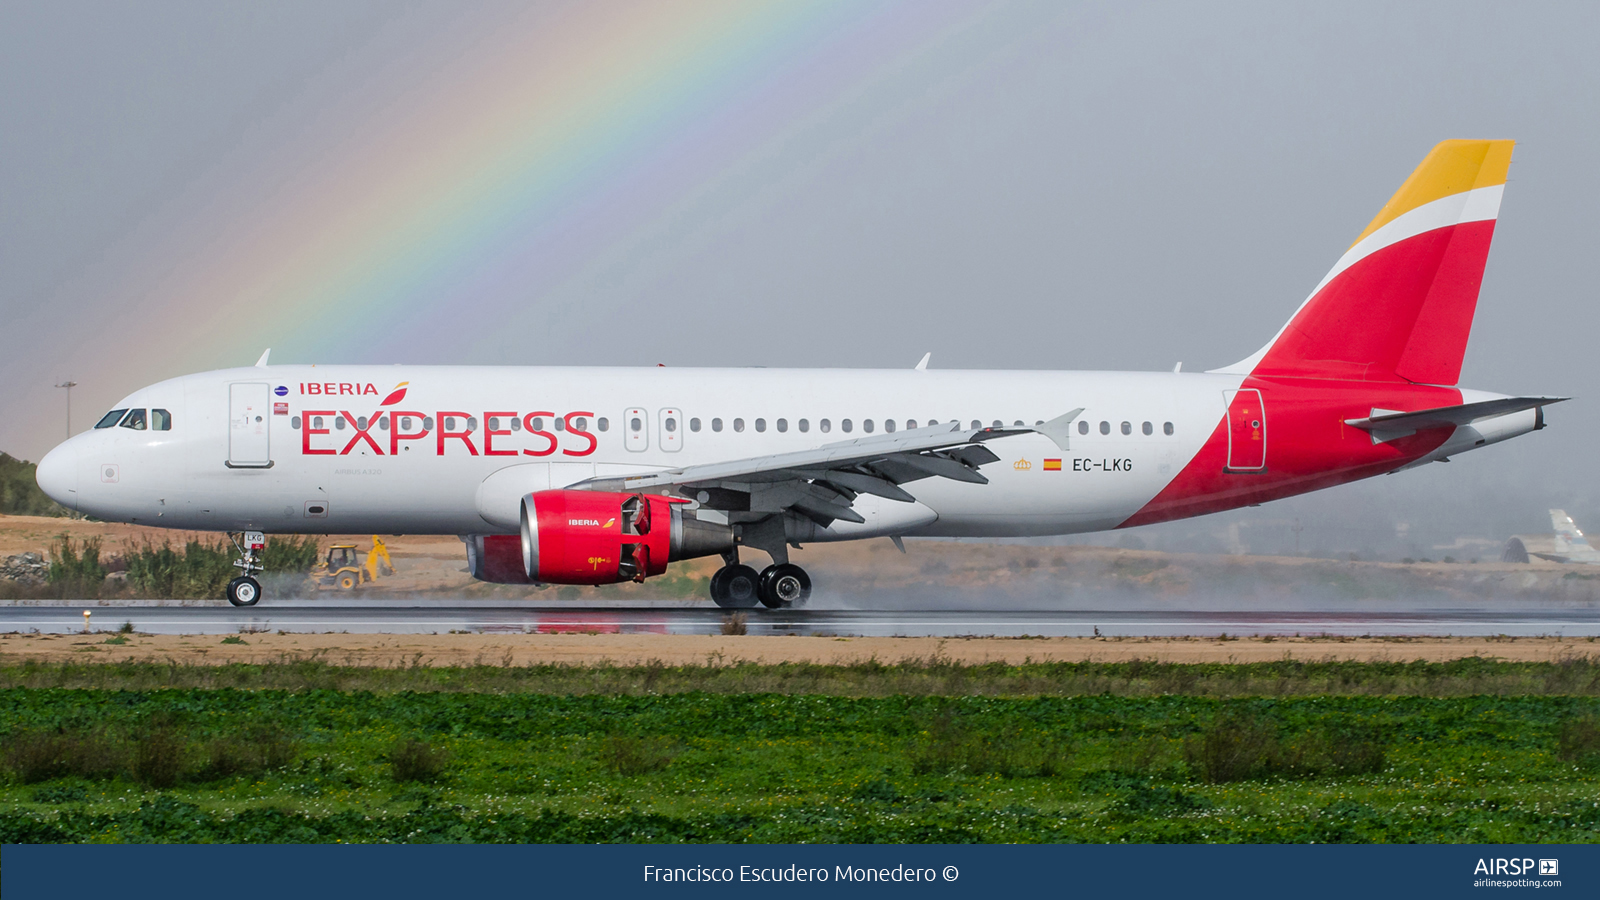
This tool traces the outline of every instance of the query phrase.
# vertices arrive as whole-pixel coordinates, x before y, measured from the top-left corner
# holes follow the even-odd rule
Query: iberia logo
[[[401,402],[405,398],[409,382],[401,382],[396,387],[380,404],[380,406],[389,406]]]
[[[610,529],[615,523],[615,518],[609,518],[601,528]]]

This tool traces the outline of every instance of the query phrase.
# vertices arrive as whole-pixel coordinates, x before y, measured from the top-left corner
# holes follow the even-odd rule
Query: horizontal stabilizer
[[[1345,420],[1345,424],[1372,432],[1376,441],[1381,435],[1402,436],[1426,429],[1466,425],[1486,419],[1550,405],[1571,398],[1559,397],[1508,397],[1459,405],[1408,412],[1403,411],[1373,410],[1372,416]]]

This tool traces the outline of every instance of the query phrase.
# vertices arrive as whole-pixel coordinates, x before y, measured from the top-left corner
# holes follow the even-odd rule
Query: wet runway
[[[1600,635],[1600,607],[1409,608],[1348,607],[1320,609],[1041,609],[746,610],[749,635],[898,636],[1173,636],[1259,635],[1546,636],[1584,637]],[[224,606],[84,605],[8,605],[0,608],[0,632],[77,632],[84,629],[83,609],[92,611],[91,628],[110,631],[127,622],[145,633],[222,634],[250,631],[385,633],[548,633],[719,634],[726,611],[702,605],[665,604],[624,607],[574,607],[551,604],[469,604],[431,601],[421,605],[379,601],[326,605],[303,601],[281,601],[248,610]]]

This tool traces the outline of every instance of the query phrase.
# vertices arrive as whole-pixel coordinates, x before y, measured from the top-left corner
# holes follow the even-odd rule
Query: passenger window
[[[534,417],[531,422],[531,428],[535,431],[542,431],[544,428],[544,421],[542,417]],[[409,418],[402,418],[402,426],[409,431],[410,425]]]
[[[917,428],[917,424],[916,420],[907,420],[905,426],[906,430],[914,430]]]
[[[1002,420],[993,420],[992,425],[993,428],[1000,428],[1004,426]]]
[[[1123,421],[1120,426],[1120,430],[1123,435],[1131,435],[1132,431],[1131,423],[1127,421]]]
[[[146,412],[142,409],[135,409],[130,411],[128,415],[121,423],[121,427],[137,430],[145,430],[147,426],[146,423]]]
[[[783,418],[776,419],[776,430],[781,433],[786,433],[788,429],[788,424],[787,420]]]
[[[1142,433],[1147,436],[1152,435],[1153,433],[1153,426],[1151,422],[1147,421],[1142,423]]]
[[[971,430],[977,430],[983,428],[981,421],[977,420],[972,420],[971,425]]]
[[[1174,432],[1174,427],[1173,423],[1169,421],[1164,423],[1163,430],[1165,435],[1171,436]]]
[[[552,420],[552,424],[555,431],[566,431],[565,420],[559,416],[555,416]]]
[[[454,431],[456,419],[452,416],[447,416],[443,418],[443,429],[449,431]],[[335,419],[335,427],[339,429],[344,429],[343,418],[342,416]]]
[[[665,431],[670,434],[676,432],[677,425],[675,417],[669,416],[665,418],[663,425]]]
[[[733,431],[742,433],[745,426],[743,418],[735,418],[733,421]]]
[[[754,423],[756,432],[765,432],[766,428],[766,420],[763,418],[757,418]]]
[[[841,430],[847,433],[852,432],[852,421],[847,418],[841,420]]]
[[[386,415],[380,415],[378,418],[378,425],[381,430],[385,431],[389,430],[389,421],[390,417]],[[521,424],[514,416],[511,420],[511,426],[512,430],[518,430]]]
[[[163,431],[167,431],[171,430],[171,416],[170,412],[164,409],[151,409],[151,424],[152,430]]]
[[[432,430],[434,426],[434,421],[431,416],[424,416],[422,420],[422,425],[425,430]]]
[[[631,431],[636,434],[642,430],[642,421],[641,417],[635,416],[630,419],[629,427]]]
[[[1109,435],[1111,430],[1110,422],[1106,421],[1102,421],[1099,426],[1099,430],[1102,435]]]
[[[1080,420],[1077,424],[1077,429],[1080,435],[1088,435],[1090,428],[1088,421]]]
[[[711,421],[711,427],[713,432],[721,432],[723,428],[723,421],[719,418],[713,418]]]
[[[809,420],[803,418],[798,421],[798,430],[802,433],[807,433],[809,430]]]
[[[521,430],[522,426],[520,417],[514,415],[510,418],[509,425],[510,430],[514,432]],[[601,418],[601,431],[605,430],[605,420]],[[382,426],[386,429],[387,425]]]
[[[701,420],[698,418],[691,418],[689,425],[691,432],[699,432],[701,429]]]
[[[831,424],[829,419],[825,418],[820,420],[819,425],[819,430],[823,433],[829,433],[831,430]]]
[[[116,425],[129,410],[125,408],[108,412],[94,427],[97,429],[108,428]]]
[[[324,425],[323,417],[317,416],[312,418],[312,429],[323,429]]]
[[[609,421],[607,417],[599,417],[597,420],[598,431],[605,432],[609,430]],[[517,428],[517,424],[514,419],[512,426],[514,430]]]
[[[587,417],[578,417],[573,420],[572,430],[579,432],[586,432],[588,427]],[[469,418],[469,429],[475,428],[475,423]]]
[[[1024,427],[1024,421],[1020,420],[1015,420],[1014,423],[1014,427]]]
[[[361,416],[357,418],[357,423],[358,429],[364,431],[368,428],[366,416]]]
[[[867,419],[863,421],[863,432],[870,433],[874,431],[874,424],[872,419]]]
[[[884,424],[885,431],[892,434],[895,430],[895,422],[892,420],[886,420]]]
[[[292,429],[297,430],[301,429],[301,418],[298,416],[292,416],[290,423]]]

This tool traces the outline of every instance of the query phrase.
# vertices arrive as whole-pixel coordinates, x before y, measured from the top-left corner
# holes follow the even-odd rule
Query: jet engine
[[[535,583],[527,577],[523,562],[520,537],[516,535],[467,535],[462,538],[467,547],[468,571],[476,580],[499,584],[530,584]]]
[[[684,512],[685,500],[657,495],[560,490],[534,492],[522,499],[521,544],[523,572],[529,582],[595,585],[643,579],[664,573],[669,562],[726,552],[735,545],[731,526],[704,522]]]

